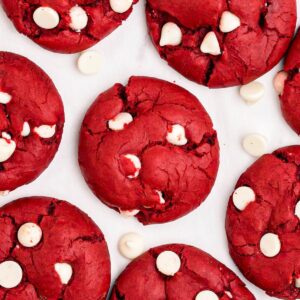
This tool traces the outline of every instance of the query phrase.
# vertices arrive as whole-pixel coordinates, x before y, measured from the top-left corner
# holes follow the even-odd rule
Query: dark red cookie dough
[[[39,45],[49,50],[64,53],[74,53],[82,51],[94,45],[111,33],[114,30],[130,15],[132,8],[123,13],[118,13],[113,11],[108,0],[104,0],[100,1],[96,0],[37,0],[2,0],[2,4],[8,16],[12,21],[19,32],[26,35]],[[40,7],[49,7],[53,9],[58,13],[60,18],[58,26],[52,29],[43,29],[36,24],[33,18],[34,11]],[[70,9],[76,6],[80,6],[86,13],[88,17],[88,22],[86,27],[79,32],[73,30],[70,26],[71,19],[70,16]],[[138,2],[134,0],[134,3]]]
[[[0,52],[0,103],[0,133],[0,159],[5,150],[3,146],[15,143],[16,147],[15,150],[9,158],[4,161],[0,162],[0,192],[13,190],[20,186],[28,183],[32,181],[44,171],[52,160],[59,146],[63,130],[64,118],[64,111],[62,102],[59,94],[50,78],[37,66],[27,59],[15,54],[4,52]],[[52,126],[53,134],[51,137],[43,138],[35,130],[44,125]],[[21,135],[26,121],[30,128],[30,134],[25,136]],[[7,104],[3,104],[3,94],[11,97]],[[9,140],[7,134],[12,138]]]
[[[299,286],[300,271],[299,253],[300,245],[300,236],[299,226],[300,208],[297,204],[300,198],[300,184],[299,180],[300,160],[300,146],[291,146],[277,150],[271,154],[264,155],[253,164],[239,179],[236,188],[244,186],[250,187],[254,192],[255,196],[243,211],[237,209],[233,202],[233,195],[230,199],[227,212],[226,227],[230,253],[235,262],[247,279],[266,291],[268,295],[284,299],[295,299],[300,297],[300,289],[295,286]],[[274,234],[281,243],[274,255],[265,256],[265,242],[262,249],[261,238],[269,233]],[[269,249],[276,249],[277,242]]]
[[[185,245],[175,244],[170,244],[151,249],[130,263],[117,279],[110,300],[124,299],[128,300],[141,299],[145,300],[160,299],[174,299],[178,300],[195,299],[198,293],[202,291],[208,290],[216,294],[220,300],[228,300],[232,299],[241,300],[255,300],[254,296],[250,293],[241,280],[230,270],[225,266],[206,253],[194,247]],[[173,276],[166,276],[159,271],[156,265],[156,260],[160,253],[166,251],[171,251],[177,254],[182,262],[179,271]]]
[[[285,62],[284,70],[277,75],[274,80],[275,87],[280,95],[280,99],[281,107],[284,117],[290,126],[300,135],[300,76],[299,72],[300,64],[300,31],[298,31],[296,38],[292,44]],[[276,86],[279,84],[281,86]]]
[[[23,272],[22,282],[15,288],[7,289],[0,287],[0,299],[13,300],[63,299],[86,300],[105,299],[110,285],[110,263],[109,254],[103,234],[95,224],[87,215],[71,204],[51,198],[41,197],[32,197],[18,200],[6,205],[0,209],[0,235],[1,241],[0,262],[12,260],[20,264]],[[33,248],[24,247],[18,240],[17,234],[19,227],[28,222],[32,222],[38,224],[42,230],[43,235],[41,241]],[[73,270],[72,276],[68,284],[62,284],[59,275],[55,272],[55,263],[67,263],[71,265]]]
[[[188,78],[196,82],[213,88],[233,86],[248,83],[265,73],[277,64],[284,54],[294,33],[296,18],[296,0],[257,0],[253,1],[235,0],[229,1],[221,0],[215,1],[193,0],[148,0],[146,9],[147,19],[150,34],[155,45],[162,58],[166,59],[169,65]],[[166,22],[174,22],[179,26],[183,34],[182,43],[177,46],[166,46],[162,47],[159,45],[162,27]],[[223,11],[229,11],[239,17],[242,26],[228,33],[224,33],[218,28]],[[211,31],[216,34],[221,50],[221,55],[215,55],[205,54],[199,49],[206,34]]]
[[[126,87],[117,84],[107,91],[99,95],[88,111],[84,119],[81,130],[79,148],[79,161],[83,175],[88,184],[99,199],[115,210],[134,215],[144,224],[169,222],[183,216],[199,206],[209,194],[216,177],[219,161],[219,149],[217,137],[209,116],[196,97],[180,87],[165,81],[146,77],[131,77]],[[115,131],[109,129],[109,121],[115,118],[121,112],[130,113],[134,121],[125,126],[123,130]],[[174,145],[167,141],[167,135],[173,132],[173,125],[178,125],[185,130],[186,142],[182,147]],[[125,157],[127,154],[134,155],[141,161],[140,171]]]

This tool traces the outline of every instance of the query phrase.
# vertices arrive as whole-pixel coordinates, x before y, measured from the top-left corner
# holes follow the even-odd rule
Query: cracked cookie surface
[[[271,154],[264,155],[248,168],[238,181],[235,191],[229,201],[226,220],[226,228],[230,253],[233,259],[246,278],[265,291],[271,296],[283,299],[295,299],[300,297],[300,269],[299,256],[300,246],[299,229],[300,207],[300,184],[299,180],[300,152],[300,146],[292,146],[279,149]]]
[[[0,235],[1,241],[0,266],[7,261],[13,261],[20,265],[23,273],[20,278],[20,283],[13,288],[3,288],[0,281],[0,299],[10,300],[67,299],[86,300],[105,299],[110,283],[110,263],[109,254],[103,234],[93,221],[84,213],[74,206],[66,202],[51,198],[41,197],[29,197],[12,202],[0,209]],[[20,237],[20,227],[30,221],[41,229],[42,237],[37,245],[30,248],[22,245]],[[62,281],[66,276],[66,272],[62,272],[57,266],[67,265],[72,270],[66,282]],[[10,272],[4,275],[11,278]]]
[[[280,97],[281,108],[285,119],[297,134],[300,134],[300,76],[299,72],[300,64],[300,32],[299,30],[292,44],[285,62],[284,70],[278,73],[274,80],[274,84],[277,91]]]
[[[156,299],[162,300],[167,299],[172,300],[203,299],[213,299],[228,300],[232,299],[243,300],[254,300],[254,297],[239,278],[230,270],[225,266],[206,253],[194,247],[180,244],[170,244],[151,249],[139,257],[129,264],[116,281],[110,299],[115,300],[126,299],[130,300],[139,299],[149,300]],[[166,276],[159,271],[157,262],[162,253],[172,253],[180,258],[180,269],[172,276]],[[172,260],[167,262],[171,264]]]
[[[117,84],[99,96],[87,112],[82,125],[79,146],[79,163],[85,179],[98,198],[110,207],[128,216],[135,216],[144,224],[169,222],[183,216],[199,206],[209,194],[215,180],[219,163],[219,149],[217,137],[209,116],[196,97],[180,87],[165,81],[146,77],[131,77],[126,87]]]
[[[296,0],[260,0],[250,1],[233,0],[229,1],[223,0],[214,1],[184,0],[176,0],[171,2],[166,0],[148,0],[146,12],[149,31],[153,41],[160,55],[174,68],[184,76],[196,82],[213,88],[239,85],[248,83],[265,73],[277,64],[284,54],[293,36],[296,22]],[[177,29],[168,28],[164,33],[163,26],[169,23],[175,25]],[[162,35],[168,38],[169,43],[162,39]]]
[[[12,21],[18,31],[27,36],[42,47],[55,52],[66,53],[74,53],[82,51],[93,46],[108,35],[125,21],[132,11],[132,5],[128,5],[124,10],[117,9],[112,4],[115,0],[39,0],[2,0],[2,4],[8,16]],[[123,2],[128,3],[128,0],[119,0],[119,6]],[[38,11],[39,15],[34,13],[39,9],[43,10]]]
[[[59,146],[63,130],[64,120],[64,111],[62,102],[58,92],[50,78],[37,66],[32,62],[25,58],[15,54],[6,52],[0,52],[0,190],[2,195],[32,181],[42,173],[48,166],[52,160]]]

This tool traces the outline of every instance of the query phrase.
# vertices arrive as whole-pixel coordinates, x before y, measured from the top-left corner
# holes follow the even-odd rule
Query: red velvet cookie
[[[184,300],[190,299],[201,300],[228,300],[232,299],[241,300],[254,300],[255,298],[245,286],[243,282],[230,270],[225,266],[206,253],[192,246],[176,244],[171,244],[158,247],[151,249],[130,263],[118,278],[112,291],[111,300],[125,299],[130,300],[140,299],[147,300],[157,299]]]
[[[300,216],[300,183],[299,179],[300,153],[300,146],[291,146],[277,150],[271,154],[264,155],[259,159],[240,177],[235,190],[229,202],[226,221],[226,227],[230,253],[235,262],[246,277],[252,282],[266,291],[268,295],[284,299],[300,299],[300,264],[299,260],[300,238],[299,220]]]
[[[166,59],[169,65],[188,78],[198,83],[214,88],[245,84],[255,79],[265,73],[277,64],[284,54],[294,33],[296,18],[296,0],[257,0],[253,1],[235,0],[230,1],[220,0],[211,1],[199,0],[148,0],[146,11],[149,30],[153,41],[162,58]]]
[[[88,111],[84,119],[81,130],[79,148],[79,162],[85,179],[95,194],[107,205],[125,215],[131,216],[135,215],[139,221],[145,224],[169,222],[183,216],[199,206],[209,194],[216,177],[219,161],[219,149],[217,137],[208,114],[199,102],[197,98],[179,86],[158,79],[143,77],[132,77],[129,81],[127,87],[117,84],[99,96]]]
[[[287,57],[285,63],[284,70],[278,73],[274,79],[274,85],[275,89],[279,95],[280,99],[281,107],[284,117],[290,126],[300,135],[300,75],[299,71],[300,65],[300,31],[298,31],[297,35],[290,49]]]
[[[82,51],[94,45],[105,37],[122,24],[130,14],[132,10],[132,4],[138,0],[104,0],[100,1],[96,0],[38,0],[2,0],[3,6],[8,16],[12,21],[19,32],[26,35],[39,45],[49,50],[64,53],[73,53]]]
[[[87,215],[71,204],[51,198],[41,197],[32,197],[18,200],[6,205],[0,209],[0,235],[1,241],[0,264],[0,299],[13,300],[63,299],[74,300],[86,300],[105,299],[110,285],[110,262],[109,255],[105,240],[101,231]]]
[[[4,52],[0,52],[0,190],[2,195],[32,181],[44,171],[52,160],[59,146],[63,130],[64,118],[64,111],[62,102],[59,94],[50,78],[37,66],[27,59],[15,54]]]

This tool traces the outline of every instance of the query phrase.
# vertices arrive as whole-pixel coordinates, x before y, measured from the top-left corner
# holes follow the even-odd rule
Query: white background
[[[146,248],[168,243],[187,243],[203,249],[225,264],[238,274],[259,300],[271,299],[261,290],[255,287],[242,276],[228,254],[224,224],[227,201],[239,176],[255,159],[244,152],[241,146],[241,138],[250,133],[261,133],[268,139],[268,150],[272,151],[279,147],[299,143],[299,138],[287,125],[281,115],[278,98],[273,90],[272,83],[273,76],[282,66],[278,66],[258,80],[265,84],[266,92],[265,97],[258,103],[253,106],[246,105],[239,97],[238,88],[212,90],[189,81],[171,68],[161,59],[153,46],[147,33],[144,10],[144,1],[139,2],[130,18],[118,29],[95,47],[102,55],[103,63],[100,73],[94,76],[82,76],[76,69],[77,55],[61,55],[44,50],[27,38],[18,33],[0,7],[0,50],[15,52],[24,55],[39,65],[50,75],[58,89],[64,102],[66,118],[65,128],[61,146],[52,164],[36,181],[13,192],[1,200],[2,204],[24,196],[43,195],[66,200],[74,204],[90,215],[104,233],[110,250],[112,266],[112,283],[129,261],[120,256],[117,249],[117,242],[121,235],[131,231],[138,232],[145,238]],[[221,149],[221,161],[217,181],[210,195],[202,205],[189,215],[171,223],[144,227],[134,219],[126,219],[105,206],[92,194],[81,175],[77,160],[78,133],[84,114],[99,93],[104,91],[117,82],[126,84],[130,75],[143,75],[152,76],[174,82],[196,95],[209,113],[217,130]]]

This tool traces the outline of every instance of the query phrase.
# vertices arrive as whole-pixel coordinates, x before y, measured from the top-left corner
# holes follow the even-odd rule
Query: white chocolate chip
[[[28,122],[24,122],[23,124],[23,128],[22,129],[21,134],[23,137],[27,137],[30,133],[31,129],[30,131],[30,126]]]
[[[7,104],[11,101],[12,97],[10,94],[4,92],[0,92],[0,104]]]
[[[124,155],[124,157],[128,159],[129,159],[134,166],[136,170],[134,174],[132,175],[128,175],[128,178],[132,178],[130,179],[136,178],[139,174],[141,167],[141,162],[139,158],[135,155],[129,154]]]
[[[186,144],[188,142],[186,138],[185,132],[185,128],[182,126],[178,124],[174,124],[176,125],[172,125],[171,131],[168,131],[166,139],[170,143],[177,146],[182,146]]]
[[[49,7],[40,7],[36,9],[33,14],[33,19],[36,24],[41,28],[46,29],[52,29],[58,26],[60,19],[59,14],[53,9]]]
[[[2,133],[2,138],[9,140],[11,140],[11,135],[5,132]]]
[[[251,135],[247,135],[243,140],[243,147],[246,152],[255,157],[259,157],[267,152],[267,142],[265,137],[259,134],[249,134]]]
[[[251,83],[241,86],[240,90],[240,94],[241,96],[247,103],[252,104],[256,103],[258,101],[263,97],[265,93],[265,89],[263,85],[259,82],[255,81],[251,82]]]
[[[161,47],[166,46],[176,46],[181,44],[182,40],[182,33],[180,27],[176,24],[172,22],[168,22],[162,27],[161,34],[160,43],[159,43]]]
[[[296,278],[295,281],[295,286],[296,288],[300,288],[300,278]]]
[[[285,81],[286,81],[288,77],[288,73],[284,71],[282,71],[277,73],[273,80],[273,84],[274,88],[278,95],[282,95],[284,90]]]
[[[126,112],[121,112],[108,122],[109,129],[116,131],[123,130],[125,126],[126,125],[127,125],[133,121],[133,119],[132,115]]]
[[[129,10],[133,3],[133,0],[110,0],[110,5],[113,11],[117,13],[123,13]]]
[[[204,290],[200,292],[199,292],[196,297],[195,300],[218,300],[219,298],[215,293],[209,290]]]
[[[59,276],[62,284],[68,284],[72,276],[73,272],[72,266],[70,264],[66,263],[56,263],[54,267],[55,267],[55,270]]]
[[[53,126],[47,125],[42,125],[38,127],[36,127],[34,128],[34,132],[40,136],[41,138],[45,138],[45,139],[53,137],[56,131],[56,125],[51,125]]]
[[[3,162],[7,160],[12,156],[15,151],[16,147],[16,143],[12,140],[5,138],[0,138],[0,162]]]
[[[264,256],[269,257],[274,257],[278,254],[279,254],[281,247],[281,243],[279,238],[278,235],[271,233],[267,233],[261,238],[260,243],[260,249]]]
[[[0,196],[7,196],[8,195],[10,191],[8,190],[4,190],[6,191],[0,191]]]
[[[23,273],[22,269],[18,263],[13,261],[5,261],[0,264],[0,286],[1,286],[8,289],[13,288],[19,285],[20,282],[22,281]]]
[[[71,20],[70,25],[71,28],[75,31],[79,32],[87,26],[88,22],[88,17],[86,12],[82,7],[75,5],[77,6],[72,7],[69,12]]]
[[[134,233],[128,233],[124,235],[123,235],[119,241],[118,246],[119,251],[121,255],[129,259],[133,259],[139,256],[143,253],[144,249],[144,241],[142,237],[138,234]]]
[[[240,18],[235,15],[229,11],[224,11],[221,17],[220,24],[220,28],[221,32],[226,33],[232,32],[233,31],[239,27],[240,27],[241,23]]]
[[[121,215],[127,217],[132,217],[136,215],[141,211],[136,209],[132,210],[123,210],[119,209]]]
[[[160,253],[156,260],[156,265],[158,270],[163,274],[167,276],[174,276],[179,270],[181,266],[181,261],[178,255],[175,253],[171,251],[165,251],[161,253]]]
[[[216,56],[221,54],[221,50],[220,47],[216,34],[212,31],[208,33],[207,33],[202,42],[200,49],[203,53],[208,54],[214,55]]]
[[[160,191],[156,190],[156,191],[158,194],[160,200],[160,204],[165,204],[165,199],[163,197],[163,193]]]
[[[233,298],[233,296],[231,292],[229,291],[225,291],[225,293],[229,298]]]
[[[233,202],[235,206],[238,210],[242,211],[250,204],[248,203],[254,202],[256,197],[254,191],[249,187],[245,186],[241,186],[234,191],[233,196]]]
[[[19,243],[25,247],[26,247],[30,248],[35,246],[38,245],[42,238],[42,231],[39,225],[30,222],[22,225],[19,229],[17,235]]]
[[[77,62],[77,66],[80,72],[86,75],[92,75],[98,73],[101,67],[101,57],[99,53],[95,51],[84,51],[79,57]]]
[[[295,214],[300,220],[300,201],[298,201],[295,207]]]

